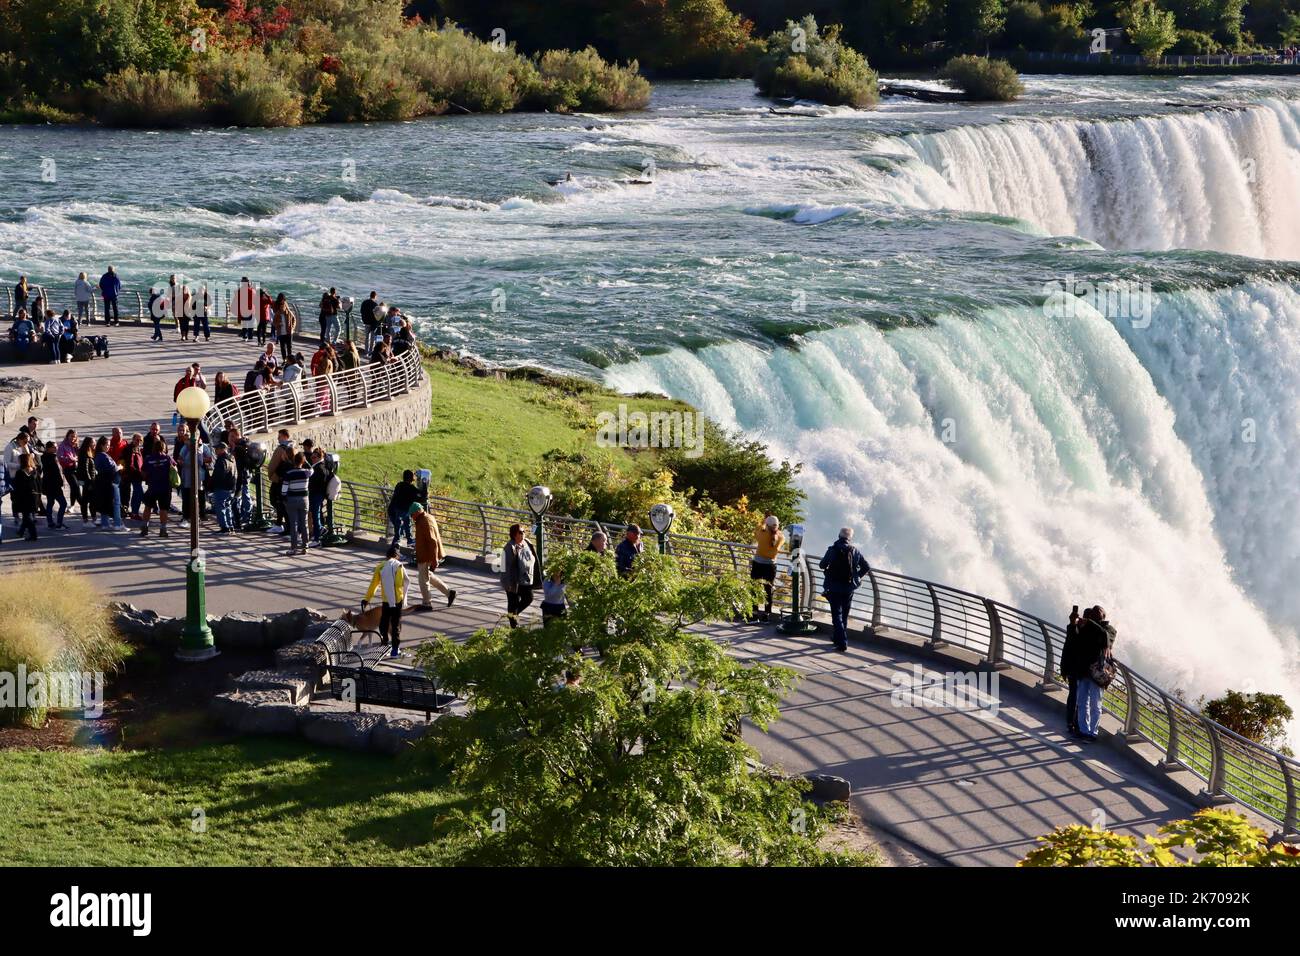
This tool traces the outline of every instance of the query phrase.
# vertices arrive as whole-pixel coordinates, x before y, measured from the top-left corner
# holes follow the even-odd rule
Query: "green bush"
[[[542,54],[538,62],[542,98],[547,108],[559,112],[579,111],[604,112],[643,109],[649,104],[651,86],[639,73],[639,67],[635,60],[623,66],[605,61],[592,46],[579,51],[552,50]]]
[[[214,59],[200,74],[200,85],[204,101],[210,104],[209,114],[211,121],[217,124],[250,127],[296,126],[303,121],[303,95],[295,88],[293,79],[280,73],[264,56],[243,52]]]
[[[1221,46],[1211,34],[1193,30],[1180,30],[1177,35],[1178,39],[1169,52],[1178,55],[1205,55],[1217,52]]]
[[[99,93],[97,111],[99,120],[107,125],[126,127],[180,127],[196,123],[203,115],[198,83],[191,77],[165,70],[155,73],[142,73],[133,66],[108,77]]]
[[[774,97],[792,96],[833,105],[848,105],[858,108],[867,108],[878,102],[877,74],[871,70],[864,56],[840,41],[838,25],[819,29],[814,16],[808,15],[798,22],[788,20],[786,30],[772,33],[766,41],[766,53],[758,59],[753,81],[763,95]]]
[[[1010,101],[1016,99],[1023,91],[1023,86],[1014,68],[1006,60],[991,60],[985,57],[969,55],[951,58],[940,72],[940,77],[951,86],[964,92],[968,99],[980,101]]]
[[[404,38],[403,69],[416,79],[421,89],[434,106],[434,112],[445,112],[450,106],[460,111],[499,113],[514,109],[537,81],[536,69],[528,59],[516,53],[512,47],[497,49],[451,26],[442,29],[409,31]]]
[[[121,663],[125,649],[112,627],[103,596],[85,576],[57,563],[42,562],[24,565],[21,571],[0,576],[0,672],[15,674],[21,664],[29,674],[60,672],[110,672]],[[45,721],[46,708],[0,707],[0,723],[24,723],[37,727]]]

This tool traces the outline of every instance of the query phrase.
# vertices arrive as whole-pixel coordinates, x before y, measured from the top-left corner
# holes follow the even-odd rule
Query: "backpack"
[[[1092,664],[1089,670],[1089,676],[1091,680],[1104,690],[1115,680],[1117,669],[1112,657],[1108,651],[1103,651],[1099,658]]]
[[[244,382],[244,392],[251,392],[256,390],[256,379],[260,373],[258,368],[254,368],[247,372]]]
[[[328,479],[325,490],[325,496],[329,501],[333,501],[337,500],[341,492],[341,481],[336,474],[332,474]]]

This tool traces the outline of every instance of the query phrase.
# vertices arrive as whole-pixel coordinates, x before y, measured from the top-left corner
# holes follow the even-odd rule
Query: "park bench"
[[[379,643],[358,646],[353,644],[353,630],[346,621],[338,620],[316,638],[316,643],[321,644],[327,654],[327,663],[334,663],[337,658],[339,663],[346,663],[342,658],[346,655],[350,663],[354,657],[361,667],[374,668],[388,652],[388,647]]]
[[[436,682],[428,676],[381,671],[340,661],[329,664],[331,694],[335,699],[353,701],[359,714],[362,703],[423,711],[428,722],[434,712],[442,712],[443,708],[454,700],[453,696],[439,694]]]

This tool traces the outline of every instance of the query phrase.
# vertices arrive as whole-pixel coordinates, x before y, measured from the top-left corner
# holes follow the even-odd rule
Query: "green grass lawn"
[[[294,740],[250,739],[239,742],[160,751],[0,751],[0,865],[437,865],[455,862],[455,840],[434,839],[434,821],[460,800],[443,773],[388,757],[326,750]],[[203,812],[207,832],[193,832],[196,807]]]
[[[595,450],[597,416],[605,410],[616,414],[620,403],[643,412],[692,410],[688,404],[664,398],[630,398],[593,384],[576,380],[535,381],[478,377],[448,362],[425,363],[432,389],[433,423],[424,433],[409,440],[342,452],[342,476],[357,482],[392,485],[405,469],[427,468],[432,472],[431,487],[439,495],[519,507],[523,490],[532,485],[533,466],[547,451]],[[651,470],[657,458],[654,454],[637,454],[615,449],[612,454],[620,470],[633,475]]]

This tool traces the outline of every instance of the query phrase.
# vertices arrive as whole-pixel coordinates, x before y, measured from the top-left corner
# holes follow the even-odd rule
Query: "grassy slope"
[[[393,484],[405,469],[430,468],[432,489],[440,495],[520,507],[523,491],[532,484],[532,466],[545,453],[554,449],[596,451],[596,417],[602,410],[616,413],[621,402],[638,411],[691,410],[688,404],[664,398],[631,398],[586,382],[556,379],[545,381],[477,377],[447,362],[432,362],[425,365],[432,385],[433,425],[422,434],[406,441],[342,452],[342,476],[359,482]],[[620,469],[635,475],[653,469],[655,454],[635,454],[613,448],[610,452]]]
[[[0,865],[424,865],[452,863],[456,851],[452,843],[432,841],[433,820],[457,801],[444,776],[385,757],[324,749],[301,742],[253,738],[237,743],[164,751],[0,751]],[[191,832],[192,810],[198,806],[206,815],[207,833]]]

